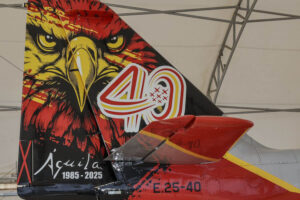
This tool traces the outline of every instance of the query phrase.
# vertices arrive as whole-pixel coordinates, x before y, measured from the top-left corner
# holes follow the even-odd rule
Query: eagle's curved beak
[[[87,98],[87,94],[92,84],[95,80],[96,75],[97,59],[97,48],[94,42],[88,38],[83,36],[79,36],[71,40],[67,48],[66,55],[67,64],[66,62],[67,72],[67,77],[75,92],[80,110],[82,112]]]

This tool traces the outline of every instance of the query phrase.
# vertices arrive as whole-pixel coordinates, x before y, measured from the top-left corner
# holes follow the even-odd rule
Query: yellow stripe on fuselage
[[[289,191],[289,192],[300,193],[300,189],[290,184],[271,174],[247,162],[240,159],[229,153],[226,153],[223,158],[247,170],[269,181]]]
[[[144,130],[140,130],[139,133],[153,138],[157,139],[161,141],[168,139],[162,136],[156,135],[158,134],[154,134],[150,132]]]

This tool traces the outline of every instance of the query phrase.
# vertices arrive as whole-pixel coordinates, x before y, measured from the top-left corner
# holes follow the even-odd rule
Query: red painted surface
[[[183,200],[188,199],[221,200],[280,200],[300,200],[300,194],[292,193],[268,180],[241,167],[227,160],[221,158],[226,152],[243,133],[254,124],[250,121],[233,118],[223,117],[199,117],[186,116],[172,119],[152,123],[144,129],[160,136],[167,137],[173,142],[188,150],[210,156],[215,158],[220,157],[220,161],[198,164],[170,165],[166,168],[162,168],[157,166],[142,178],[135,186],[135,190],[129,199],[133,200],[137,199],[150,200],[156,199],[163,200]],[[199,139],[199,145],[196,147],[186,145]],[[175,152],[169,151],[165,155],[173,156]],[[183,155],[177,154],[177,158]]]
[[[249,128],[253,126],[253,123],[247,120],[240,119],[227,117],[197,116],[183,116],[181,117],[153,122],[142,130],[152,133],[155,138],[155,135],[161,136],[165,139],[182,148],[189,151],[197,154],[201,156],[207,157],[215,160],[221,159],[223,156],[232,146]],[[175,147],[171,147],[167,149],[174,148]],[[168,143],[163,145],[169,145]],[[173,154],[170,151],[169,154]]]
[[[246,131],[248,129],[253,126],[253,123],[249,121],[235,118],[225,117],[205,117],[197,116],[191,125],[185,129],[181,129],[173,135],[169,140],[183,148],[198,154],[208,157],[217,159],[221,159],[222,157],[229,149]],[[177,121],[182,120],[179,117]]]
[[[157,121],[151,123],[146,127],[142,130],[164,137],[168,137],[172,135],[180,129],[183,129],[195,120],[195,116],[190,115],[186,115],[178,118],[169,119]]]
[[[138,199],[149,200],[157,199],[162,200],[184,200],[188,199],[215,200],[287,200],[300,200],[300,194],[291,193],[284,189],[255,174],[248,171],[226,160],[222,160],[218,162],[198,165],[172,165],[165,170],[159,169],[149,180],[141,180],[135,187],[136,191],[128,198],[132,200]],[[201,187],[199,192],[197,184],[200,183]],[[158,170],[154,168],[153,171]]]

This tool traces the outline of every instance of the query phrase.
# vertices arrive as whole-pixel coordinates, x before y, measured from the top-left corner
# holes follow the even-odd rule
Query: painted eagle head
[[[125,67],[131,63],[136,63],[145,67],[149,70],[155,68],[158,62],[156,52],[111,10],[105,5],[97,1],[89,0],[29,0],[28,6],[26,40],[25,47],[23,100],[22,111],[22,130],[30,134],[38,141],[47,140],[66,146],[75,146],[82,151],[94,154],[100,151],[101,147],[99,136],[100,131],[110,148],[124,143],[126,139],[123,129],[123,120],[111,119],[103,115],[97,106],[97,94]],[[93,114],[100,117],[95,118]]]

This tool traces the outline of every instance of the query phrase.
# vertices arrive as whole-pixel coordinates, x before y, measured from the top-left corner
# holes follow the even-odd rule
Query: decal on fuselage
[[[52,178],[55,179],[60,174],[62,175],[62,179],[65,180],[77,180],[81,178],[86,179],[102,179],[103,177],[103,169],[100,162],[99,161],[95,161],[91,162],[91,157],[89,153],[86,157],[83,157],[79,160],[72,160],[68,159],[64,160],[57,160],[55,163],[55,155],[56,149],[54,149],[53,152],[50,152],[46,160],[39,169],[35,172],[34,173],[35,177],[37,175],[47,168],[51,170]],[[88,169],[92,169],[92,171],[88,171]]]
[[[128,132],[138,132],[140,129],[141,118],[148,124],[153,121],[177,117],[178,116],[184,115],[185,109],[186,86],[184,78],[174,68],[167,66],[158,67],[149,74],[144,68],[137,64],[130,64],[100,92],[97,99],[100,110],[108,117],[124,119],[124,130]]]

